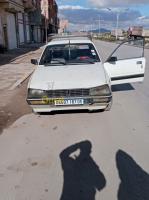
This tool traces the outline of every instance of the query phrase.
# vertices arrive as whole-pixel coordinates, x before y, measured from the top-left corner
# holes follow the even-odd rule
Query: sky
[[[142,15],[148,15],[149,17],[149,1],[147,0],[128,0],[124,1],[127,3],[119,3],[119,1],[113,0],[114,1],[110,0],[57,0],[59,6],[60,5],[68,5],[79,6],[87,8],[91,8],[92,7],[96,8],[111,7],[117,7],[121,8],[126,7],[132,7],[130,8],[138,10],[140,11]],[[99,3],[100,2],[102,3]]]
[[[140,11],[141,14],[145,16],[149,16],[149,2],[148,5],[144,5],[134,6],[133,8]]]
[[[89,14],[86,10],[88,9],[92,10],[92,13],[90,12],[90,19],[96,10],[100,11],[99,12],[98,16],[101,11],[101,17],[105,19],[102,20],[106,22],[103,23],[106,24],[108,20],[113,21],[109,19],[113,19],[116,17],[114,16],[108,12],[107,8],[110,8],[113,13],[113,15],[119,12],[121,15],[121,21],[124,21],[123,25],[125,26],[129,26],[130,24],[130,19],[132,24],[133,23],[137,25],[142,25],[149,28],[149,0],[122,0],[124,1],[116,0],[57,0],[57,4],[58,3],[61,16],[69,19],[70,23],[71,23],[75,25],[80,22],[79,21],[80,20],[85,23],[86,19],[86,17],[83,18],[84,15],[82,13],[84,9],[84,13]],[[71,16],[71,13],[77,20],[73,20]],[[129,8],[129,12],[124,13],[124,11],[128,10]],[[105,12],[103,16],[102,13],[103,9]],[[78,14],[80,18],[77,16]]]

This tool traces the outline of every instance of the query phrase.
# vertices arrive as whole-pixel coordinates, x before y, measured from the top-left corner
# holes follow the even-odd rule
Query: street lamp
[[[117,12],[116,15],[116,27],[115,31],[116,37],[116,41],[118,38],[118,34],[119,20],[119,12]],[[113,12],[111,8],[107,8],[107,10]]]
[[[115,29],[116,35],[116,41],[118,39],[118,35],[119,21],[120,16],[120,12],[119,10],[116,14],[116,31]],[[112,9],[111,8],[107,8],[108,10],[112,12]],[[130,9],[128,8],[123,11],[128,11]]]

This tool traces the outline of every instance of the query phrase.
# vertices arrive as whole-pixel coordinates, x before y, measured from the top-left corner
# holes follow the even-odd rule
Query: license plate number
[[[55,105],[58,105],[56,106],[61,105],[83,105],[84,103],[84,99],[59,99],[61,100],[58,99],[56,100],[55,101]]]

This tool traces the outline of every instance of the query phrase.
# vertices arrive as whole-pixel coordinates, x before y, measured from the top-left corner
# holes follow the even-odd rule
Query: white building
[[[65,19],[61,19],[60,22],[59,26],[60,28],[59,29],[59,33],[65,33],[68,27],[69,23],[69,21]]]

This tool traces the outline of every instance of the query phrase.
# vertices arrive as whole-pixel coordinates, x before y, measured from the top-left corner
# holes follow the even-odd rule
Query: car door
[[[121,84],[126,83],[138,82],[142,82],[144,80],[145,66],[146,61],[144,55],[144,39],[142,38],[139,39],[131,40],[126,41],[119,45],[107,60],[104,64],[104,67],[111,79],[111,85]]]

